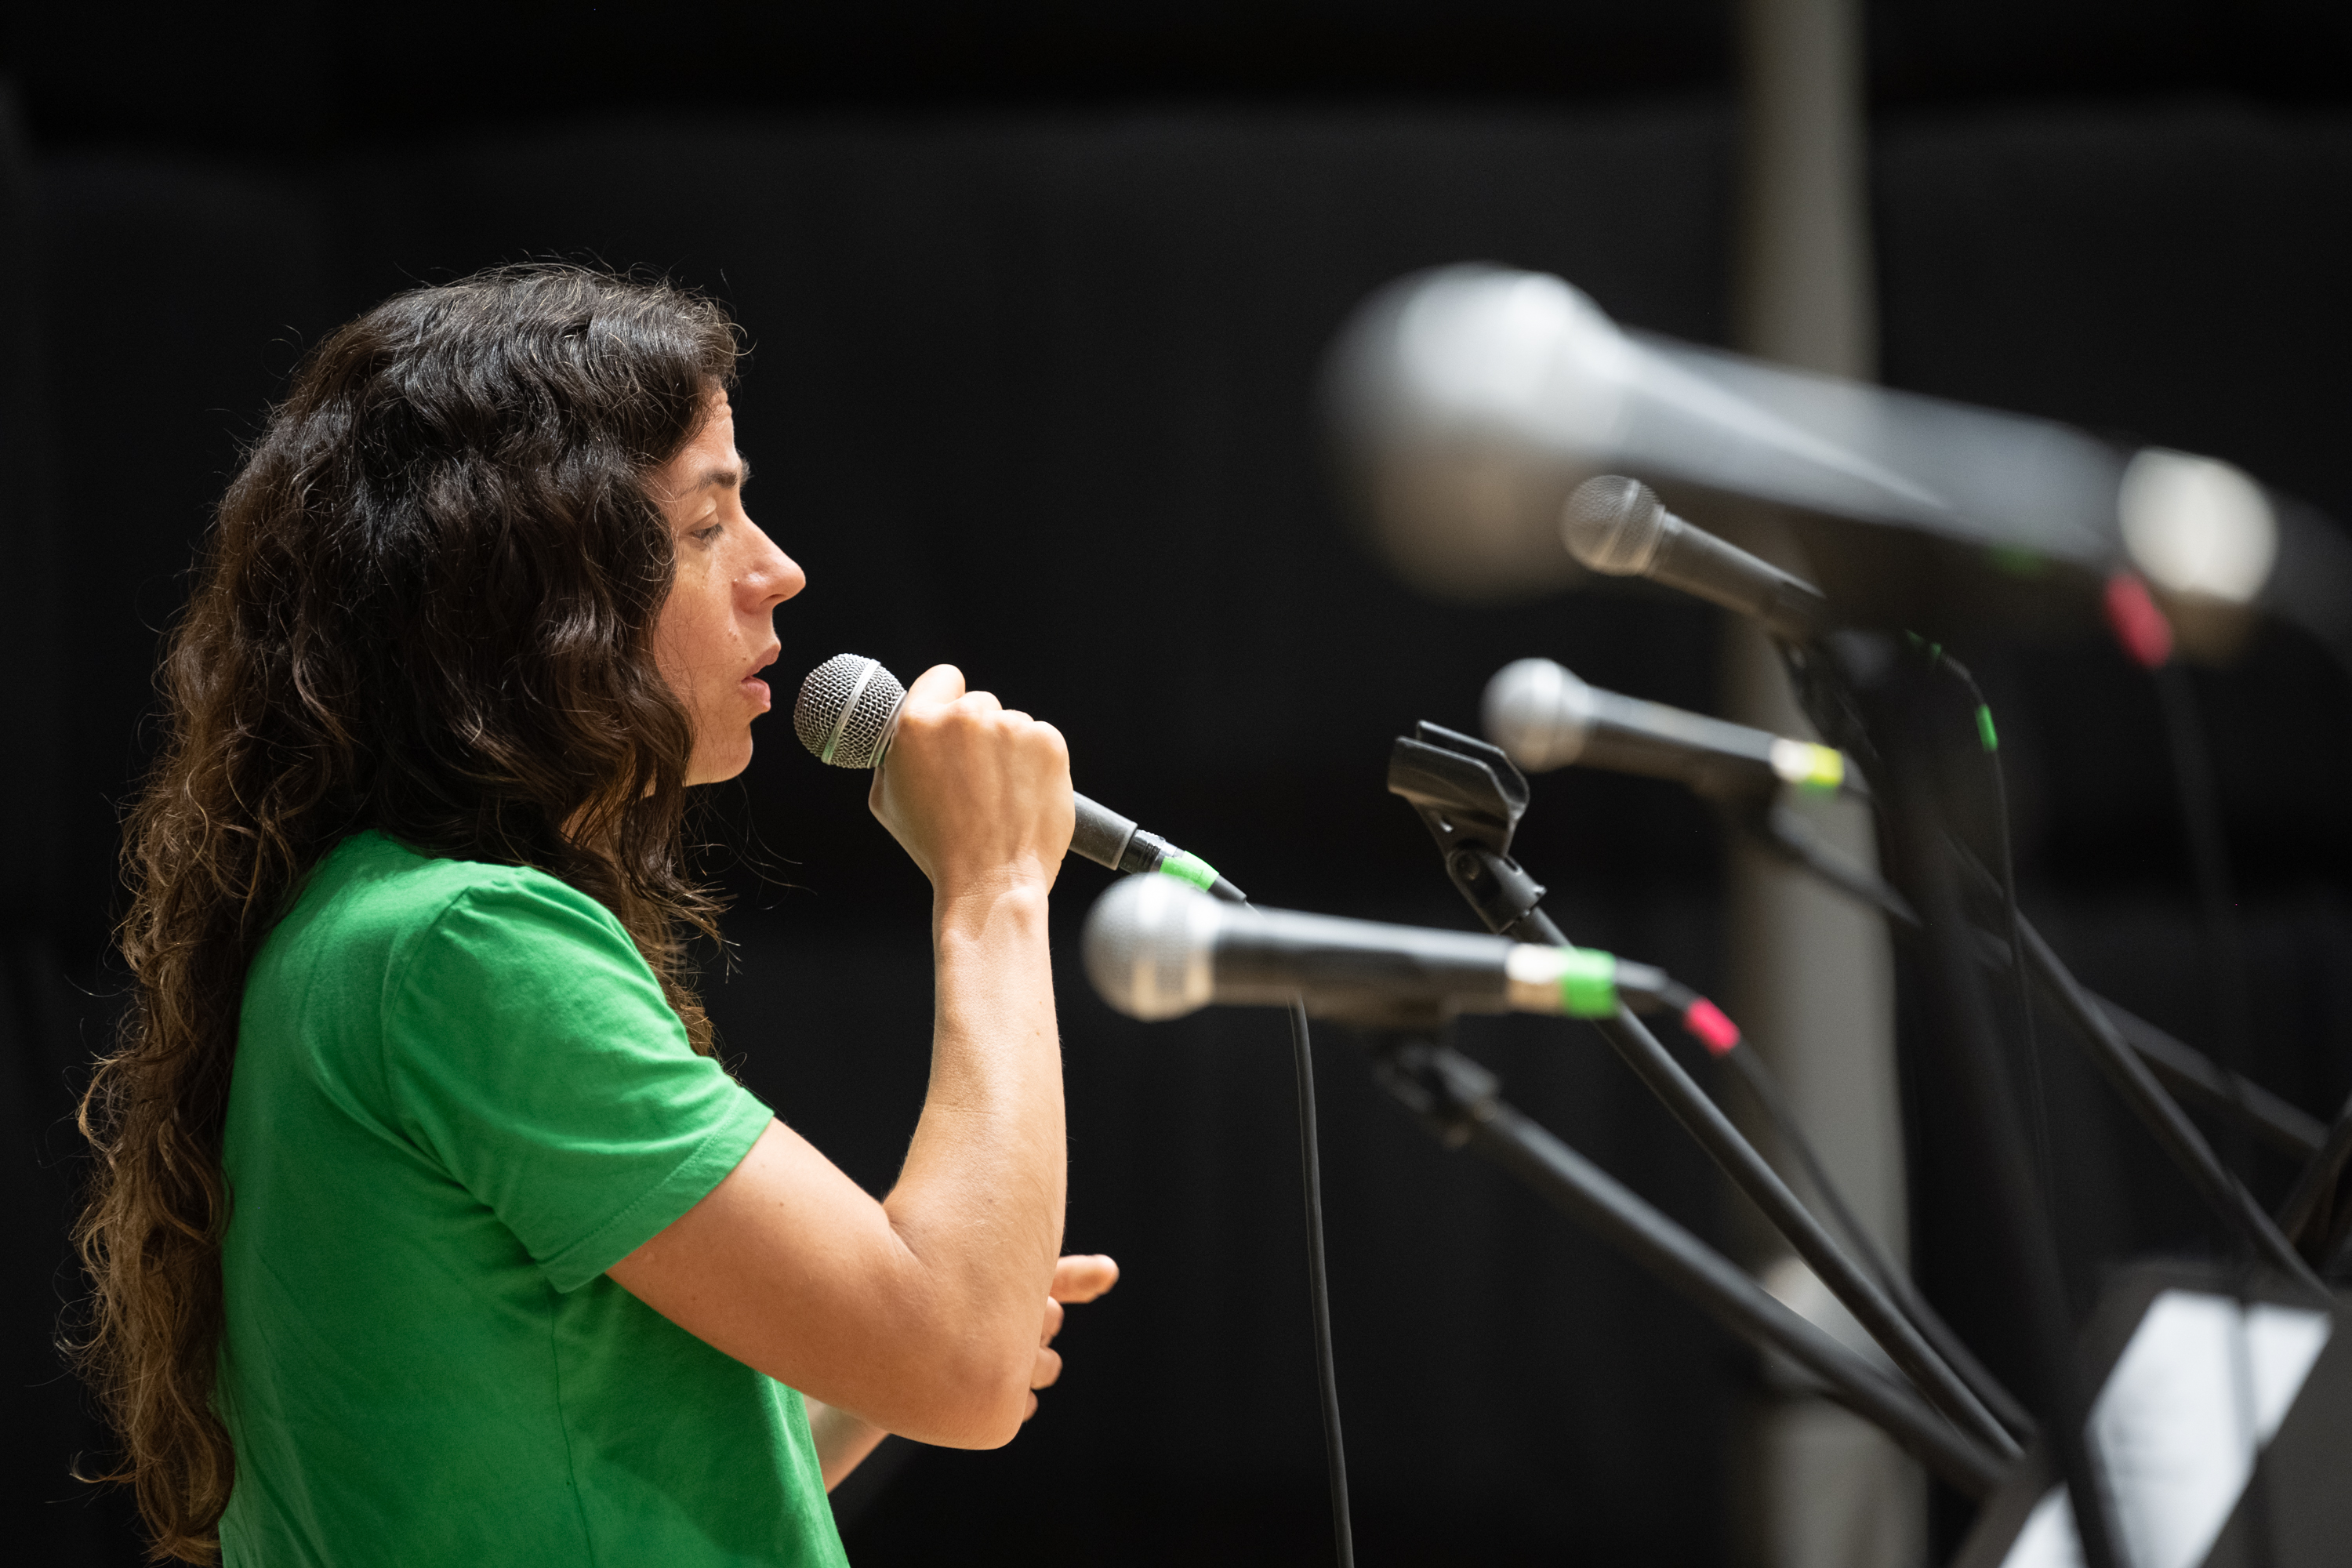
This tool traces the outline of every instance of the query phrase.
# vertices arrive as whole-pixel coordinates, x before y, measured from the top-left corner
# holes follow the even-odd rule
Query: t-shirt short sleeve
[[[387,976],[383,1020],[384,1082],[400,1131],[509,1226],[557,1289],[569,1292],[594,1279],[691,1207],[737,1165],[772,1120],[772,1112],[710,1058],[696,1054],[650,970],[611,913],[579,891],[542,875],[515,873],[458,892]]]

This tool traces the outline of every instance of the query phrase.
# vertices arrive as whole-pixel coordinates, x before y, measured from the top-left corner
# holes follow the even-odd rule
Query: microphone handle
[[[1768,732],[1595,689],[1591,692],[1591,725],[1576,761],[1579,764],[1679,782],[1711,798],[1773,795],[1782,781],[1773,765],[1772,748],[1777,737]]]
[[[1228,902],[1246,902],[1245,894],[1204,860],[1177,847],[1083,794],[1074,794],[1076,823],[1069,851],[1119,874],[1136,874],[1159,871],[1177,877]]]
[[[1129,869],[1122,864],[1137,830],[1137,824],[1083,795],[1075,794],[1076,825],[1069,851],[1117,872]]]
[[[1069,851],[1116,872],[1135,873],[1159,869],[1171,858],[1184,853],[1154,835],[1139,830],[1137,824],[1086,795],[1074,792],[1076,820]],[[903,692],[885,721],[874,766],[882,766],[894,742],[906,697]]]
[[[1394,926],[1297,911],[1261,910],[1256,917],[1226,917],[1211,947],[1212,1000],[1220,1005],[1282,1005],[1297,996],[1318,1012],[1355,1004],[1374,1010],[1401,1002],[1491,1013],[1511,1011],[1517,997],[1507,966],[1514,943],[1497,935]],[[1537,987],[1529,1011],[1559,1011],[1554,987]]]
[[[1122,875],[1162,870],[1186,881],[1225,901],[1244,904],[1247,896],[1207,863],[1087,796],[1074,792],[1075,823],[1069,851]],[[868,668],[854,689],[835,724],[835,738],[819,752],[821,761],[831,762],[840,729],[867,683],[877,679],[898,686],[897,679],[874,660],[864,660]],[[903,688],[882,724],[871,765],[877,771],[886,763],[908,696]],[[804,682],[803,702],[808,700]]]
[[[1775,637],[1789,642],[1809,642],[1833,625],[1827,601],[1819,590],[1748,552],[1667,513],[1664,534],[1648,577],[1754,618]]]

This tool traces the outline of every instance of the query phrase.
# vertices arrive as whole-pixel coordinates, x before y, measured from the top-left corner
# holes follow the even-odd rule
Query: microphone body
[[[1642,576],[1693,595],[1753,618],[1783,642],[1805,643],[1835,626],[1827,599],[1816,588],[1672,514],[1646,485],[1622,476],[1602,475],[1587,480],[1571,492],[1560,514],[1560,534],[1569,552],[1588,568],[1605,574]]]
[[[1646,1006],[1678,998],[1679,988],[1659,971],[1594,950],[1519,943],[1502,937],[1229,905],[1168,877],[1133,877],[1114,884],[1090,910],[1084,934],[1084,959],[1090,981],[1108,1005],[1127,1016],[1149,1021],[1180,1017],[1211,1005],[1276,1005],[1300,1000],[1313,1015],[1370,1021],[1512,1011],[1587,1017],[1612,1016],[1621,1005]]]
[[[907,693],[903,684],[876,659],[844,653],[814,668],[803,680],[793,715],[796,736],[822,763],[854,769],[880,769],[895,737]],[[1232,900],[1241,901],[1240,890],[1205,862],[1082,794],[1073,794],[1076,815],[1070,851],[1115,871],[1129,873],[1163,872]]]
[[[1719,798],[1769,796],[1786,785],[1825,794],[1849,783],[1845,757],[1834,749],[1591,688],[1562,666],[1548,659],[1527,658],[1504,667],[1488,683],[1481,707],[1484,731],[1521,768],[1533,773],[1577,764],[1676,781],[1705,795]]]

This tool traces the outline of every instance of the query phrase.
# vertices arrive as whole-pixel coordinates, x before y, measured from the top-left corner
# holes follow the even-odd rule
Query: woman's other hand
[[[1047,1300],[1034,1370],[1030,1384],[1032,1391],[1051,1386],[1059,1377],[1063,1365],[1062,1356],[1050,1346],[1064,1324],[1064,1303],[1076,1304],[1093,1300],[1111,1289],[1118,1279],[1118,1267],[1113,1259],[1104,1255],[1063,1256],[1057,1261]],[[1034,1392],[1030,1395],[1024,1421],[1035,1414],[1039,1404]]]

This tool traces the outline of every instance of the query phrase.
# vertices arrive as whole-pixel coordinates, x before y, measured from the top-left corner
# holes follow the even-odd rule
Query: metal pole
[[[1868,234],[1861,9],[1856,0],[1743,0],[1740,10],[1743,102],[1734,313],[1739,348],[1800,368],[1863,379],[1875,374],[1875,313]],[[1907,1258],[1904,1163],[1893,1039],[1892,961],[1881,922],[1762,852],[1734,848],[1729,913],[1734,1011],[1788,1091],[1794,1112],[1864,1224],[1898,1264]],[[1839,1568],[1919,1563],[1926,1554],[1925,1490],[1917,1470],[1881,1435],[1816,1398],[1795,1393],[1766,1403],[1748,1427],[1742,1485],[1755,1564]],[[1723,668],[1727,717],[1786,733],[1807,731],[1770,647],[1749,626],[1727,625]],[[1856,809],[1819,822],[1818,831],[1843,858],[1874,868],[1876,846],[1867,816]],[[1801,1307],[1829,1300],[1796,1258],[1770,1252],[1759,1258],[1767,1277]],[[1784,531],[1759,517],[1744,542],[1786,566],[1802,571]],[[1853,1331],[1822,1311],[1823,1326]]]

